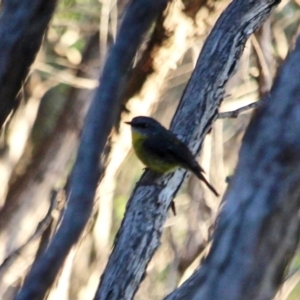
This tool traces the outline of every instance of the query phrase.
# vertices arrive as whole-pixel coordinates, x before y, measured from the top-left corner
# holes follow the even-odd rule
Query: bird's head
[[[162,131],[160,130],[165,128],[158,122],[154,119],[149,117],[141,116],[139,116],[134,118],[129,122],[124,122],[127,124],[131,125],[131,128],[133,132],[140,134],[147,137]]]

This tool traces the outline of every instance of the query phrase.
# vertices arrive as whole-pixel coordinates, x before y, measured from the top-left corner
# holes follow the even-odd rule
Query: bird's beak
[[[131,122],[123,122],[126,124],[131,125],[133,123]]]

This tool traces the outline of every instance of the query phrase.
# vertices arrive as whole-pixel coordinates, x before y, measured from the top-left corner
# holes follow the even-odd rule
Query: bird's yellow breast
[[[176,164],[167,162],[161,157],[156,153],[152,151],[145,145],[145,141],[146,141],[148,137],[141,134],[140,133],[133,130],[132,133],[132,141],[133,147],[137,156],[143,164],[151,170],[156,172],[159,173],[165,173],[171,171],[175,168],[178,166]]]

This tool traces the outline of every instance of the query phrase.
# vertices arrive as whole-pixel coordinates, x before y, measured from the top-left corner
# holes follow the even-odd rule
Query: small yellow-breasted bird
[[[131,122],[124,122],[127,124],[131,125],[133,147],[137,156],[146,167],[155,172],[160,173],[165,173],[171,171],[177,167],[181,167],[194,173],[199,179],[203,181],[212,192],[217,196],[220,196],[215,189],[207,180],[203,175],[204,171],[197,162],[187,146],[176,137],[172,132],[168,130],[155,120],[149,117],[140,116],[132,119]]]

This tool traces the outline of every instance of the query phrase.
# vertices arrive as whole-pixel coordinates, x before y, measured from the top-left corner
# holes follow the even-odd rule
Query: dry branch
[[[1,59],[0,68],[0,128],[2,127],[7,118],[18,105],[16,98],[27,75],[41,44],[43,36],[54,11],[57,0],[42,0],[34,1],[26,0],[22,1],[10,0],[3,0],[2,3],[0,18],[0,55]]]
[[[4,275],[2,274],[11,266],[18,256],[21,256],[24,251],[29,244],[35,240],[36,240],[41,237],[41,236],[51,223],[53,218],[52,215],[53,211],[55,210],[57,205],[57,201],[56,196],[57,196],[57,192],[53,192],[53,194],[51,198],[50,206],[46,215],[38,224],[35,231],[28,239],[24,244],[14,251],[7,257],[3,261],[0,266],[0,275]]]
[[[242,113],[251,109],[256,109],[262,103],[259,101],[255,101],[257,102],[254,102],[244,106],[232,111],[224,112],[218,114],[218,118],[220,119],[231,118],[236,118]]]
[[[275,64],[274,57],[272,54],[272,43],[271,22],[270,18],[260,29],[257,33],[253,36],[252,43],[257,59],[257,65],[259,70],[259,74],[257,80],[259,87],[259,93],[261,99],[263,97],[268,93],[271,88],[273,80],[274,74],[274,66]]]
[[[300,228],[299,212],[300,204],[300,144],[299,140],[300,124],[300,71],[298,67],[300,62],[300,38],[298,38],[295,50],[289,56],[277,76],[269,96],[265,98],[251,122],[245,135],[236,172],[225,198],[225,204],[220,214],[211,250],[202,267],[180,288],[165,299],[200,299],[210,300],[214,299],[233,300],[244,299],[263,300],[272,299],[283,280],[286,268],[293,255],[298,243]]]
[[[250,34],[262,25],[278,1],[249,1],[237,0],[232,2],[227,9],[221,16],[206,42],[199,58],[196,68],[186,89],[176,114],[173,120],[171,128],[183,141],[188,142],[193,152],[198,153],[204,137],[211,127],[213,121],[217,116],[218,107],[223,98],[225,84],[235,71],[237,61],[243,50],[246,41]],[[136,187],[127,205],[126,213],[116,239],[114,248],[105,271],[101,279],[95,299],[132,299],[144,275],[148,264],[159,244],[162,228],[171,202],[176,194],[184,179],[185,171],[179,170],[173,174],[154,179],[151,172],[146,172]]]

